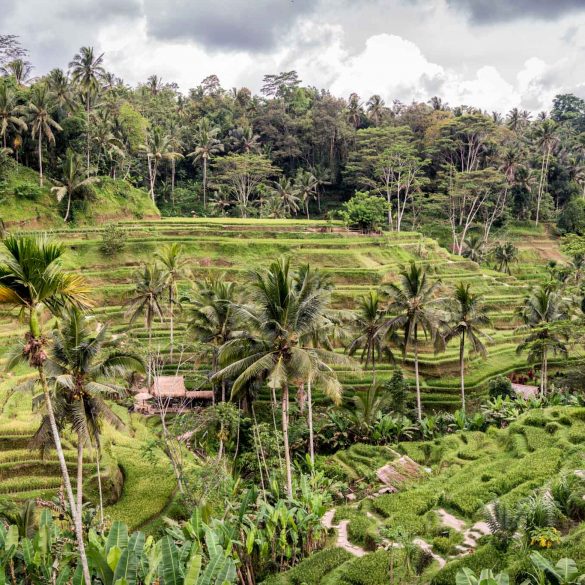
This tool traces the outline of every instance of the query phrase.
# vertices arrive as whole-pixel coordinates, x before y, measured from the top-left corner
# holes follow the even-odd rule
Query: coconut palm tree
[[[77,545],[86,585],[91,585],[81,525],[81,512],[76,506],[68,470],[65,459],[45,370],[47,340],[42,331],[42,311],[47,310],[54,315],[59,315],[64,307],[71,306],[85,308],[90,306],[89,294],[90,290],[83,278],[77,274],[65,273],[61,267],[61,261],[64,254],[64,248],[62,244],[51,242],[40,236],[34,237],[9,235],[3,239],[0,263],[0,304],[16,307],[20,312],[21,317],[28,320],[28,328],[20,357],[37,370],[40,385],[42,389],[52,438],[57,454],[67,498],[75,525]]]
[[[569,307],[556,289],[549,285],[539,285],[526,298],[523,305],[518,311],[524,325],[518,331],[530,331],[516,350],[519,355],[527,350],[529,362],[541,362],[540,392],[543,397],[547,393],[548,362],[549,351],[567,357],[568,351],[566,344],[567,335],[563,328],[563,322],[566,322],[569,316]]]
[[[77,435],[77,509],[81,512],[83,499],[83,474],[84,446],[88,441],[97,451],[96,457],[101,519],[103,525],[103,503],[99,463],[101,428],[104,420],[119,429],[123,428],[124,424],[105,402],[104,397],[118,397],[124,389],[111,381],[116,377],[131,371],[144,371],[144,365],[139,358],[131,354],[113,350],[115,345],[109,338],[107,326],[95,322],[77,308],[73,307],[67,310],[57,330],[52,333],[53,343],[46,363],[47,377],[55,387],[55,410],[61,425],[68,424]],[[50,421],[44,417],[32,443],[43,448],[50,444]]]
[[[20,87],[24,87],[28,83],[32,81],[31,75],[33,67],[29,62],[21,58],[17,58],[9,62],[0,69],[1,72],[5,75],[14,77],[15,81]]]
[[[290,216],[295,213],[300,209],[298,204],[300,200],[298,196],[299,191],[291,179],[284,177],[280,177],[279,180],[274,182],[271,192],[275,198],[281,200],[286,215]]]
[[[196,146],[193,152],[189,153],[187,156],[192,158],[194,164],[201,160],[203,169],[203,202],[205,208],[207,205],[207,176],[209,160],[215,155],[224,151],[224,146],[217,137],[220,131],[219,127],[210,127],[209,122],[205,118],[199,123],[195,138]]]
[[[354,356],[357,352],[361,351],[360,360],[366,368],[371,365],[373,382],[375,385],[376,377],[376,360],[380,360],[384,352],[393,360],[393,356],[387,342],[388,329],[387,324],[388,320],[386,311],[382,306],[382,300],[377,290],[372,290],[360,299],[354,321],[353,328],[356,334],[347,347],[347,351],[350,356]]]
[[[389,285],[388,290],[391,300],[388,308],[388,312],[397,316],[389,318],[387,325],[390,330],[402,329],[404,333],[403,346],[403,355],[405,355],[409,346],[413,346],[416,389],[417,413],[418,419],[422,421],[422,409],[420,387],[418,347],[419,343],[419,331],[434,339],[438,325],[437,313],[431,308],[435,301],[434,297],[439,285],[439,281],[429,282],[428,278],[427,269],[416,265],[414,261],[411,261],[409,268],[404,268],[400,271],[401,281],[399,285],[393,283]]]
[[[62,130],[61,126],[56,122],[52,116],[52,112],[54,104],[53,97],[46,84],[40,84],[33,87],[30,95],[30,99],[27,106],[28,116],[28,124],[32,137],[38,141],[38,154],[39,166],[40,186],[43,187],[43,169],[42,158],[43,138],[46,138],[48,142],[54,144],[55,142],[54,130],[58,131]]]
[[[300,339],[301,345],[305,347],[322,348],[330,352],[334,351],[334,342],[344,338],[343,320],[331,312],[329,304],[333,286],[328,278],[321,271],[313,270],[308,264],[300,267],[294,276],[294,290],[296,295],[307,299],[314,295],[322,298],[322,308],[319,315],[314,321],[313,326]],[[304,404],[307,404],[307,417],[309,433],[309,452],[311,464],[314,468],[315,458],[314,449],[313,410],[312,392],[313,380],[309,377],[306,381],[302,381],[298,386],[297,401],[302,413]],[[353,367],[353,362],[348,362],[349,367]],[[335,394],[332,399],[338,399]],[[306,387],[306,397],[304,394]]]
[[[252,127],[248,125],[230,130],[229,135],[229,140],[231,147],[235,152],[246,153],[255,153],[259,152],[261,147],[260,140],[260,136],[254,133]]]
[[[183,157],[180,153],[173,151],[173,146],[174,142],[169,135],[163,133],[161,127],[155,127],[149,134],[147,143],[142,146],[142,150],[146,152],[149,176],[150,194],[153,202],[155,202],[155,189],[160,161],[177,159]]]
[[[70,148],[67,148],[62,164],[62,182],[60,186],[54,187],[51,190],[56,196],[59,203],[67,196],[67,201],[66,210],[64,216],[64,220],[66,223],[69,219],[71,207],[71,201],[73,193],[82,187],[95,181],[96,177],[83,178],[81,157]]]
[[[144,265],[143,269],[136,277],[134,291],[125,303],[127,308],[126,313],[130,320],[131,325],[141,314],[144,318],[144,324],[148,334],[148,369],[147,371],[148,383],[150,385],[152,374],[152,358],[151,354],[152,334],[152,326],[156,318],[163,322],[163,312],[161,301],[163,295],[167,284],[163,271],[155,265]]]
[[[465,414],[465,349],[466,343],[470,345],[473,352],[485,358],[488,352],[481,338],[490,339],[480,328],[489,325],[490,321],[486,308],[482,301],[481,296],[470,291],[470,284],[459,283],[454,292],[446,333],[438,338],[445,344],[455,338],[459,338],[459,357],[462,410]]]
[[[540,173],[540,177],[537,195],[537,205],[535,221],[537,227],[539,220],[540,207],[543,194],[546,187],[550,160],[551,155],[554,147],[558,141],[558,130],[556,122],[550,119],[546,119],[536,127],[534,135],[535,140],[538,147],[542,153],[542,160]]]
[[[75,103],[71,90],[70,80],[66,74],[62,69],[56,68],[49,72],[46,78],[46,80],[50,90],[54,96],[56,104],[61,111],[62,116],[66,112],[74,109]]]
[[[235,283],[227,281],[224,274],[201,281],[193,280],[193,293],[191,315],[189,322],[189,328],[201,342],[212,345],[212,375],[218,372],[218,357],[220,348],[229,341],[235,338],[244,336],[240,326],[240,321],[236,307],[236,287]],[[221,379],[221,400],[226,401],[226,379]]]
[[[89,178],[90,170],[90,131],[92,99],[96,97],[99,92],[101,80],[105,74],[105,70],[103,66],[103,60],[104,54],[95,55],[93,47],[81,47],[80,51],[74,57],[69,66],[73,83],[77,85],[83,94],[85,102],[86,118],[86,153],[87,175]]]
[[[363,114],[363,110],[359,96],[355,93],[351,93],[348,100],[347,110],[347,114],[349,123],[356,129],[360,127]]]
[[[156,259],[162,264],[163,276],[168,293],[170,326],[170,357],[172,362],[174,343],[174,312],[175,304],[179,301],[177,287],[179,279],[182,277],[187,261],[184,255],[183,247],[177,243],[173,243],[164,247],[155,254]]]
[[[387,110],[385,103],[381,96],[377,94],[371,96],[366,104],[368,117],[372,122],[376,126],[378,126],[383,118]]]
[[[463,256],[477,263],[481,263],[484,257],[484,252],[485,244],[484,240],[482,236],[477,234],[470,234],[464,241]]]
[[[287,495],[292,498],[292,470],[289,445],[289,391],[291,385],[308,381],[323,384],[324,392],[338,403],[341,397],[341,386],[333,370],[328,364],[347,362],[334,353],[323,349],[305,346],[302,342],[304,336],[313,330],[325,306],[323,294],[310,288],[299,288],[295,286],[296,275],[291,272],[289,261],[282,259],[272,263],[267,271],[257,271],[253,272],[252,293],[253,304],[249,306],[242,305],[238,307],[238,313],[247,323],[249,334],[248,338],[230,340],[222,346],[219,353],[219,362],[226,365],[212,379],[233,378],[234,382],[232,388],[232,396],[236,396],[253,380],[267,380],[269,386],[281,392],[282,429],[284,444]]]
[[[511,275],[511,266],[512,262],[517,261],[518,249],[510,242],[506,242],[502,243],[498,243],[493,252],[495,262],[495,266],[498,271]]]
[[[23,107],[18,104],[16,93],[9,87],[7,83],[0,83],[0,134],[2,138],[4,150],[7,148],[7,135],[10,129],[25,131],[27,130],[27,125],[23,116]]]
[[[317,188],[318,182],[316,177],[311,172],[300,169],[297,173],[295,180],[295,184],[299,197],[303,204],[307,219],[310,219],[309,210],[309,204],[311,199],[316,199],[317,195]]]

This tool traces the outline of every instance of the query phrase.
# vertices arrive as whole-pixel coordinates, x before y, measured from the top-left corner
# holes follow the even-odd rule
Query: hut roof
[[[145,401],[149,400],[153,398],[151,394],[145,391],[141,391],[141,392],[135,395],[134,397],[136,401]]]
[[[187,391],[186,394],[186,398],[191,399],[212,400],[213,398],[213,391]]]
[[[155,376],[151,389],[151,394],[154,396],[173,398],[178,397],[186,397],[186,389],[183,376]]]

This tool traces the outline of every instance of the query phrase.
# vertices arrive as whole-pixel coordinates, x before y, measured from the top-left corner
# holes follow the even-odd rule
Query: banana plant
[[[469,568],[466,567],[456,573],[456,585],[509,585],[509,576],[503,572],[496,575],[490,570],[486,569],[482,570],[479,576]]]
[[[585,574],[580,573],[574,560],[567,558],[562,558],[554,565],[540,553],[535,552],[530,555],[531,561],[539,573],[544,577],[543,583],[553,583],[557,585],[564,585],[585,584]],[[531,581],[526,581],[521,585],[529,585]]]

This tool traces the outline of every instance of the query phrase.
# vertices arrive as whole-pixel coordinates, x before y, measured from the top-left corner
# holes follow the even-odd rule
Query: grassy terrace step
[[[521,336],[514,330],[519,325],[514,313],[529,289],[529,283],[516,278],[542,272],[545,262],[533,270],[535,254],[529,247],[533,244],[538,247],[557,246],[546,235],[527,228],[512,229],[510,237],[517,238],[521,246],[527,241],[519,262],[513,266],[514,276],[506,275],[452,254],[430,238],[417,233],[392,233],[381,236],[349,233],[338,223],[299,220],[287,221],[211,218],[171,218],[160,221],[126,221],[121,224],[128,234],[126,250],[115,258],[106,258],[98,252],[103,227],[65,228],[53,231],[72,249],[66,264],[71,270],[82,265],[103,306],[96,311],[98,316],[111,322],[112,331],[128,331],[129,337],[145,345],[148,337],[141,318],[128,328],[123,301],[134,286],[132,282],[137,269],[143,262],[151,260],[154,252],[167,242],[182,242],[195,280],[210,274],[227,274],[227,278],[242,282],[247,279],[250,268],[259,267],[281,254],[289,254],[295,262],[309,262],[329,275],[335,286],[332,303],[338,309],[353,309],[358,297],[373,288],[396,279],[400,266],[413,259],[430,267],[432,275],[441,278],[444,294],[459,281],[472,283],[474,290],[484,295],[485,302],[491,309],[493,343],[488,344],[489,356],[486,363],[471,357],[467,365],[470,388],[482,388],[491,376],[526,366],[524,356],[515,356],[515,348]],[[420,364],[424,388],[441,389],[442,394],[458,394],[458,353],[454,344],[444,353],[435,355],[431,345],[421,347]],[[209,368],[206,364],[193,365],[195,347],[185,325],[186,313],[176,317],[176,344],[186,344],[185,361],[178,370],[187,377],[188,384],[199,384]],[[152,343],[165,359],[169,358],[170,346],[168,323],[155,323],[152,335]],[[338,369],[340,379],[346,388],[369,383],[371,375]],[[0,328],[0,343],[7,348],[13,339],[11,327]],[[412,375],[412,355],[410,351],[404,362],[397,361]],[[381,365],[381,380],[392,373],[392,366]],[[166,365],[163,373],[172,374],[177,371],[176,365]],[[179,284],[182,293],[188,292],[187,280]],[[529,257],[530,265],[523,263]]]

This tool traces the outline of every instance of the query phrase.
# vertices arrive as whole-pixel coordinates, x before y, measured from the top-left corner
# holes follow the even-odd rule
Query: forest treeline
[[[91,182],[96,175],[123,178],[147,191],[165,215],[232,215],[246,217],[329,216],[357,191],[381,197],[386,204],[377,207],[376,221],[367,226],[398,230],[417,228],[428,219],[449,226],[453,249],[462,253],[471,235],[485,244],[494,230],[510,218],[535,221],[558,219],[561,230],[580,232],[585,226],[585,100],[571,94],[557,95],[549,112],[534,114],[516,107],[506,114],[483,111],[470,105],[449,105],[436,96],[425,103],[385,102],[381,96],[335,96],[326,90],[303,85],[296,71],[265,75],[259,95],[246,88],[223,88],[217,75],[211,75],[183,94],[176,84],[153,75],[133,88],[106,68],[103,54],[83,46],[66,67],[36,78],[26,51],[14,34],[0,36],[0,129],[2,173],[14,160],[38,170],[40,184],[48,175],[64,219],[72,220],[77,205],[91,199]]]

